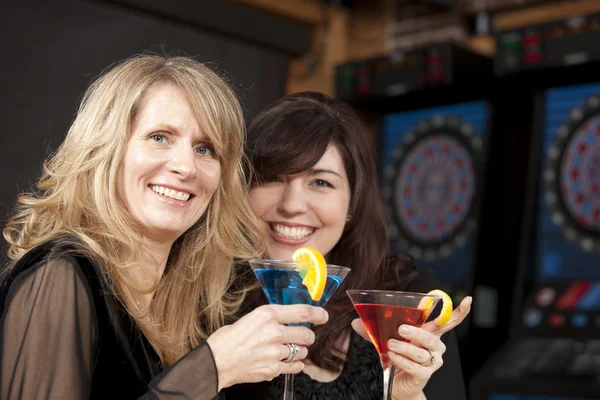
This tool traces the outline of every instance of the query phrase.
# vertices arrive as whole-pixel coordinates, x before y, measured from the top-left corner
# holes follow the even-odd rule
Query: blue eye
[[[150,137],[152,140],[153,141],[157,143],[163,143],[166,139],[166,137],[162,134],[152,134]]]
[[[197,153],[203,155],[213,155],[214,153],[214,149],[213,149],[209,146],[204,145],[197,147],[196,150]]]

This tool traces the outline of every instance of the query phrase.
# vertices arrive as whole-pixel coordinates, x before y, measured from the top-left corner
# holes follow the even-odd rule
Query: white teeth
[[[181,192],[170,189],[161,186],[157,186],[155,185],[150,188],[155,192],[158,193],[167,197],[183,201],[187,201],[190,197],[190,193]]]
[[[274,232],[281,236],[283,236],[292,239],[302,239],[310,235],[314,232],[314,228],[296,227],[291,227],[283,225],[272,223],[271,225]]]

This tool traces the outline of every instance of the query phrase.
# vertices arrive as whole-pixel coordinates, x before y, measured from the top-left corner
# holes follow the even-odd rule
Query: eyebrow
[[[166,131],[179,133],[179,129],[176,127],[168,123],[158,123],[152,127],[152,129],[157,130],[164,130]]]
[[[312,175],[316,175],[320,173],[326,173],[333,174],[341,178],[343,177],[340,174],[333,170],[329,169],[310,169],[309,172]]]

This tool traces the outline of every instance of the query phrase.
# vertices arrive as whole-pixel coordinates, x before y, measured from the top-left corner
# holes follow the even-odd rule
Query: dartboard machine
[[[338,98],[375,117],[377,124],[377,134],[381,190],[387,213],[392,252],[410,253],[420,267],[431,270],[441,281],[448,292],[459,302],[470,290],[470,270],[474,264],[478,213],[482,195],[489,120],[489,107],[485,100],[493,69],[492,60],[462,47],[449,43],[443,43],[403,53],[345,64],[337,67],[336,86]]]
[[[600,54],[597,39],[600,32],[600,15],[587,15],[568,20],[498,34],[499,43],[520,38],[523,50],[516,60],[500,51],[496,62],[501,74],[524,85],[531,84],[530,76],[541,68],[535,88],[535,108],[529,152],[529,163],[523,219],[520,264],[510,339],[476,375],[472,382],[470,399],[475,400],[569,400],[600,399],[600,79],[598,75]],[[562,47],[554,48],[551,43],[558,39]],[[533,40],[536,48],[527,48]],[[517,44],[511,44],[510,49],[519,48]],[[573,60],[581,61],[573,66]]]
[[[387,210],[392,251],[410,253],[421,268],[432,270],[444,285],[443,289],[453,294],[457,303],[470,291],[470,269],[474,264],[478,211],[483,189],[483,166],[489,119],[488,107],[484,101],[469,102],[390,114],[384,116],[381,127],[382,194]]]
[[[337,97],[376,118],[381,188],[387,211],[392,252],[410,253],[420,267],[432,270],[452,294],[463,297],[469,290],[470,269],[473,262],[473,238],[477,228],[477,213],[483,187],[484,164],[489,117],[488,106],[484,100],[492,73],[492,60],[462,47],[449,43],[443,43],[403,53],[345,64],[337,67],[336,84]]]
[[[411,254],[419,268],[432,271],[457,304],[466,295],[474,294],[473,279],[474,270],[478,264],[481,217],[485,208],[489,166],[488,158],[493,122],[493,106],[490,96],[493,84],[493,60],[455,44],[443,43],[422,48],[406,53],[348,63],[337,67],[337,97],[349,103],[375,124],[381,194],[385,204],[390,236],[390,252]],[[496,318],[499,314],[495,309],[499,304],[493,296],[486,306],[492,311],[481,313],[494,321],[482,321],[496,327],[508,325],[499,323]],[[478,326],[465,321],[457,330],[461,346]],[[470,371],[467,354],[462,354],[466,380]],[[489,272],[498,276],[504,273],[497,269]]]

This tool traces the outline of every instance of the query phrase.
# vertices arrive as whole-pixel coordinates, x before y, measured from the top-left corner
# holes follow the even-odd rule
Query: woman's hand
[[[319,325],[328,321],[328,314],[324,309],[306,305],[266,305],[258,308],[249,313],[235,323],[221,328],[206,340],[212,351],[218,373],[219,391],[226,387],[239,383],[246,383],[270,380],[281,374],[294,374],[300,372],[305,365],[300,361],[308,355],[307,347],[313,343],[315,339],[313,331],[308,328],[300,326],[286,326],[282,324],[307,322]],[[296,344],[299,348],[298,361],[284,362],[290,355],[290,348],[287,344]]]
[[[441,340],[440,336],[434,334],[422,328],[407,325],[403,325],[399,328],[399,332],[402,337],[410,341],[410,343],[392,339],[388,340],[388,356],[395,367],[395,373],[393,389],[394,398],[418,398],[427,383],[435,371],[437,371],[443,364],[443,355],[446,350],[446,346]]]
[[[443,355],[447,348],[441,340],[442,335],[460,324],[470,312],[472,298],[469,296],[464,298],[458,307],[454,310],[451,318],[447,324],[439,326],[432,321],[425,324],[420,328],[406,325],[399,327],[400,336],[410,341],[409,343],[392,339],[388,340],[388,356],[396,367],[393,390],[394,398],[411,399],[419,399],[424,398],[422,391],[434,372],[438,370],[443,364]],[[353,328],[366,339],[369,340],[363,325],[358,318],[352,322]]]
[[[451,317],[449,321],[445,324],[441,326],[437,325],[432,321],[423,324],[422,328],[439,336],[441,336],[445,333],[451,330],[457,326],[461,324],[468,315],[471,309],[472,300],[472,296],[466,296],[461,302],[458,307],[454,309]]]

